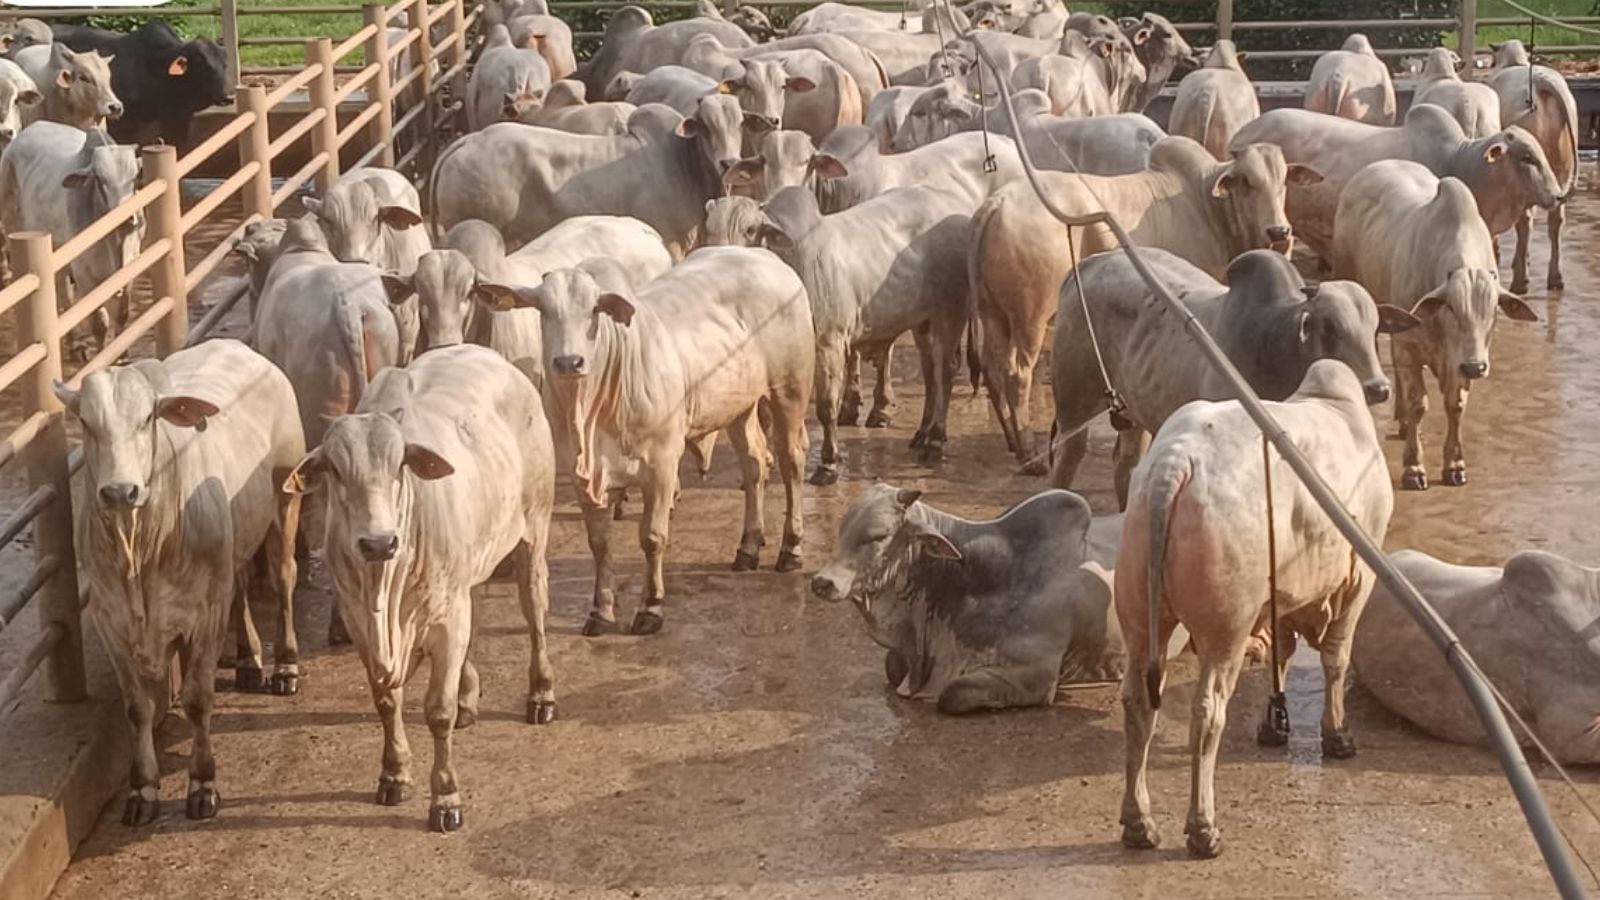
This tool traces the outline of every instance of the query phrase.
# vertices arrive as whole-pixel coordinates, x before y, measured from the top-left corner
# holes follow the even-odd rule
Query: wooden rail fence
[[[17,387],[22,405],[21,422],[0,440],[0,471],[20,460],[25,467],[29,494],[0,524],[0,550],[32,524],[35,552],[33,568],[17,589],[0,594],[0,629],[35,599],[42,626],[40,635],[0,679],[0,717],[13,708],[26,681],[43,664],[51,700],[70,703],[85,697],[82,617],[73,534],[70,479],[82,456],[70,448],[63,409],[53,395],[52,380],[64,378],[76,388],[88,374],[113,365],[149,334],[159,357],[203,339],[248,291],[243,282],[190,327],[190,296],[220,266],[248,225],[271,217],[309,182],[323,192],[341,173],[340,150],[363,136],[370,147],[350,168],[377,164],[425,174],[439,149],[445,119],[462,113],[470,34],[479,14],[463,0],[399,0],[391,5],[362,5],[363,28],[336,45],[328,37],[305,41],[305,66],[276,87],[238,86],[234,118],[181,158],[172,146],[143,147],[141,185],[130,198],[58,248],[45,233],[19,233],[8,236],[14,278],[0,290],[0,317],[14,310],[18,351],[0,364],[0,392]],[[122,270],[59,310],[56,277],[89,248],[143,213],[148,223],[143,251]],[[64,337],[143,276],[154,300],[88,362],[68,376],[62,353]],[[240,162],[236,172],[184,209],[180,182],[218,154],[236,149]],[[226,238],[192,265],[185,257],[185,236],[199,227],[234,224]],[[310,160],[275,184],[272,163],[303,139],[310,139]],[[339,63],[360,52],[360,65],[346,81],[336,81]],[[286,126],[281,121],[301,93],[309,100],[303,113]],[[244,217],[236,221],[223,206],[238,197]],[[396,118],[396,98],[414,99]],[[395,77],[394,58],[412,63]],[[389,28],[398,21],[405,30],[391,38]]]

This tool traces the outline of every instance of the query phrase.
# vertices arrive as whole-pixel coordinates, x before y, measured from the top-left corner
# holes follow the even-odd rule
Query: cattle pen
[[[0,319],[10,317],[16,352],[0,361],[0,392],[13,397],[18,420],[0,440],[0,478],[25,481],[25,491],[0,524],[0,551],[31,532],[34,560],[27,574],[0,582],[0,633],[32,605],[41,625],[36,637],[0,666],[0,723],[17,706],[33,674],[43,669],[47,695],[53,702],[72,703],[85,697],[85,643],[72,522],[72,477],[83,461],[51,384],[58,379],[77,388],[88,375],[148,350],[160,357],[210,337],[248,291],[245,279],[203,308],[195,301],[221,271],[244,229],[292,207],[302,190],[324,190],[343,172],[371,165],[399,169],[420,183],[463,114],[464,89],[481,11],[466,0],[399,0],[391,5],[331,6],[313,9],[361,15],[364,25],[346,38],[240,38],[238,18],[282,11],[275,7],[238,8],[234,0],[216,6],[156,12],[152,15],[217,15],[236,81],[257,74],[283,78],[273,86],[239,83],[234,110],[218,116],[218,127],[185,152],[171,146],[141,147],[142,176],[136,194],[61,247],[37,232],[9,235],[12,279],[0,287]],[[1269,31],[1289,27],[1317,30],[1424,26],[1456,31],[1463,57],[1474,54],[1479,28],[1533,25],[1539,16],[1478,18],[1476,0],[1463,0],[1454,18],[1270,22],[1233,20],[1233,0],[1221,0],[1215,20],[1174,23],[1187,32],[1225,38],[1242,31]],[[56,276],[98,241],[141,216],[148,221],[147,238],[137,258],[107,281],[63,307]],[[125,291],[139,298],[128,326],[76,368],[66,352],[66,336]],[[303,43],[304,66],[249,67],[240,62],[241,45]],[[220,166],[231,173],[199,197],[186,194],[183,182]],[[614,9],[624,5],[610,0],[557,0],[551,12]],[[1297,49],[1254,53],[1259,58],[1303,58],[1322,50]],[[1600,44],[1539,48],[1549,54],[1592,54]],[[694,3],[669,0],[648,5],[653,9],[693,10]],[[83,10],[25,10],[43,17],[82,15]],[[768,12],[807,3],[752,3]],[[875,8],[899,10],[899,3],[865,3]],[[1600,16],[1565,20],[1593,26]],[[579,40],[601,34],[576,30]],[[1394,57],[1416,51],[1388,49]]]

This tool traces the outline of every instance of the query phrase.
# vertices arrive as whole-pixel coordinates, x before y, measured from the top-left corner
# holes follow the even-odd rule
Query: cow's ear
[[[1426,320],[1434,316],[1447,305],[1446,299],[1438,293],[1423,296],[1409,312],[1421,320]]]
[[[406,207],[391,205],[380,207],[378,217],[380,222],[388,227],[399,230],[410,228],[422,224],[422,218],[418,213]]]
[[[739,90],[742,85],[740,80],[736,79],[728,79],[719,83],[718,88],[719,93],[727,95],[735,94]]]
[[[1314,168],[1300,163],[1294,163],[1287,166],[1286,183],[1290,185],[1301,186],[1308,186],[1320,183],[1324,180],[1324,176]]]
[[[57,379],[52,379],[52,390],[57,400],[69,411],[76,415],[79,409],[80,392],[71,388],[65,383]]]
[[[745,186],[756,182],[761,177],[765,163],[764,157],[757,156],[750,158],[743,159],[731,166],[723,176],[723,183],[726,188]],[[710,207],[713,201],[708,201],[706,212],[710,213]]]
[[[1230,194],[1234,176],[1229,172],[1224,172],[1216,178],[1213,184],[1211,192],[1213,197],[1222,198],[1227,198]]]
[[[15,41],[15,34],[0,35],[0,53],[9,52]]]
[[[56,83],[63,88],[70,88],[74,80],[74,74],[68,69],[61,69],[56,76]]]
[[[323,206],[323,202],[320,198],[312,196],[302,197],[302,205],[306,212],[319,217]]]
[[[170,424],[179,427],[192,428],[198,431],[204,431],[206,427],[206,420],[219,414],[220,410],[215,404],[193,396],[178,395],[162,397],[157,401],[156,412],[159,417]]]
[[[916,540],[919,547],[929,556],[933,558],[948,561],[959,561],[963,559],[961,551],[943,534],[932,531],[917,533]]]
[[[1421,325],[1421,320],[1410,312],[1400,307],[1390,304],[1379,304],[1377,308],[1379,317],[1378,333],[1397,334],[1410,330]]]
[[[902,489],[897,491],[896,498],[896,502],[902,510],[908,509],[919,500],[923,493],[921,490]]]
[[[385,272],[380,276],[388,301],[392,305],[397,305],[406,301],[415,293],[414,276],[406,276],[394,271]]]
[[[1503,291],[1499,293],[1498,303],[1500,310],[1513,320],[1527,322],[1537,322],[1539,318],[1523,298],[1510,292]]]
[[[319,476],[325,472],[327,468],[321,447],[307,453],[288,474],[281,486],[281,491],[286,494],[302,495],[314,492],[319,485]]]
[[[781,249],[785,250],[792,249],[795,245],[793,238],[780,227],[769,221],[761,224],[758,228],[757,235],[761,246],[771,249]]]
[[[182,77],[188,72],[188,60],[186,56],[180,55],[172,60],[169,64],[167,74],[172,77]]]
[[[1108,41],[1100,41],[1095,44],[1093,49],[1097,54],[1103,58],[1110,58],[1113,53],[1113,45]]]
[[[1131,42],[1136,46],[1140,46],[1148,42],[1153,35],[1153,29],[1146,27],[1142,27],[1135,32],[1131,38]]]
[[[685,138],[694,138],[705,134],[705,127],[699,120],[692,117],[685,117],[678,125],[674,132],[679,136]]]
[[[88,184],[89,174],[86,172],[74,172],[64,176],[62,184],[64,188],[76,190],[82,188]]]
[[[240,241],[235,243],[233,250],[251,263],[257,262],[259,257],[258,249],[254,244],[244,241]]]
[[[479,282],[473,285],[469,296],[494,310],[503,312],[522,307],[537,307],[536,303],[527,301],[524,294],[517,288],[505,285]]]
[[[409,443],[405,445],[402,464],[418,477],[427,481],[436,480],[453,474],[455,470],[451,464],[434,451],[422,445]]]
[[[604,293],[597,299],[596,306],[598,311],[606,314],[625,327],[631,323],[635,313],[635,308],[632,303],[618,293]]]
[[[819,153],[814,156],[810,163],[810,169],[820,179],[841,179],[848,176],[848,168],[834,156]]]
[[[1496,141],[1488,146],[1483,153],[1483,159],[1490,164],[1494,164],[1499,162],[1506,157],[1508,150],[1507,144],[1503,141]]]
[[[813,80],[800,76],[795,76],[787,79],[785,83],[785,89],[790,92],[797,93],[807,93],[815,90],[817,86]]]
[[[24,106],[31,106],[39,103],[42,99],[42,95],[36,90],[24,90],[17,95],[16,100],[17,103]]]

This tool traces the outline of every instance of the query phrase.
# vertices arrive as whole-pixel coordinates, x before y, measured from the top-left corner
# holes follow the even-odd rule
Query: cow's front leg
[[[531,724],[542,725],[554,721],[557,713],[555,696],[553,667],[549,658],[546,636],[546,622],[549,604],[549,588],[547,554],[548,521],[542,527],[537,524],[515,552],[519,597],[525,618],[529,625],[532,645],[526,720]]]
[[[1527,270],[1532,217],[1532,211],[1530,207],[1522,213],[1515,223],[1515,249],[1512,264],[1511,292],[1522,293],[1527,290]]]
[[[430,781],[431,797],[428,826],[431,831],[450,832],[460,830],[463,824],[461,797],[453,759],[453,740],[458,710],[460,681],[465,662],[471,627],[471,597],[464,590],[450,599],[449,623],[438,630],[429,650],[431,667],[428,687],[424,699],[425,718],[434,742],[434,756]]]
[[[734,572],[753,571],[758,568],[760,551],[765,542],[763,501],[768,475],[766,461],[768,455],[766,439],[756,412],[758,406],[753,406],[729,424],[726,431],[740,463],[745,504],[743,530],[732,568]]]
[[[640,525],[640,545],[646,558],[647,584],[643,606],[636,614],[630,631],[636,636],[658,633],[664,624],[664,605],[666,593],[664,579],[664,561],[669,539],[670,518],[677,489],[678,458],[669,454],[664,458],[649,460],[641,468],[646,481],[644,488],[644,507]]]
[[[846,351],[845,372],[845,385],[842,392],[841,404],[836,421],[839,426],[849,427],[859,424],[862,401],[861,384],[862,355],[854,347]]]
[[[266,566],[277,597],[279,613],[279,629],[271,687],[273,694],[284,696],[298,694],[298,643],[294,620],[294,593],[298,572],[295,551],[301,508],[301,494],[278,492],[278,513],[271,526],[264,545]],[[286,471],[282,477],[275,475],[273,484],[281,484],[288,475]]]
[[[221,622],[201,626],[203,633],[184,644],[181,654],[183,673],[183,708],[193,730],[193,738],[186,803],[186,815],[191,819],[207,819],[215,816],[221,802],[216,787],[216,769],[210,734],[210,723],[214,693],[214,683],[218,642],[224,631]]]
[[[1441,380],[1441,387],[1447,420],[1447,427],[1443,450],[1444,466],[1442,476],[1443,483],[1449,486],[1464,486],[1467,482],[1467,477],[1460,432],[1461,419],[1467,404],[1470,381],[1448,372]]]
[[[832,341],[818,346],[815,394],[816,413],[822,428],[823,436],[819,465],[809,480],[816,485],[829,485],[838,481],[840,459],[837,439],[837,415],[840,407],[845,371],[846,348],[841,341]]]
[[[1220,833],[1216,823],[1215,800],[1215,773],[1220,741],[1225,725],[1227,708],[1242,664],[1246,640],[1242,637],[1222,649],[1224,655],[1202,651],[1200,672],[1196,686],[1192,710],[1190,736],[1191,770],[1191,803],[1186,828],[1188,854],[1192,857],[1204,859],[1214,858],[1221,853]]]
[[[1423,376],[1423,363],[1417,352],[1403,339],[1396,336],[1392,341],[1395,381],[1395,403],[1394,412],[1399,424],[1400,436],[1403,442],[1402,465],[1402,489],[1407,490],[1426,490],[1428,486],[1426,473],[1421,461],[1423,450],[1419,426],[1428,408],[1426,386]]]
[[[159,787],[160,775],[153,733],[158,714],[165,712],[168,687],[166,677],[145,678],[134,672],[129,671],[126,678],[119,669],[118,676],[131,731],[132,749],[129,782],[129,791],[121,822],[129,827],[153,823],[159,814]]]
[[[1564,289],[1564,279],[1561,267],[1561,235],[1565,220],[1565,202],[1554,205],[1548,212],[1547,230],[1550,254],[1547,272],[1547,289],[1551,291],[1559,291]]]
[[[595,573],[591,611],[582,629],[582,635],[592,637],[616,631],[614,575],[609,545],[610,530],[613,517],[609,506],[593,504],[580,493],[579,503],[584,522],[588,544],[594,561]]]
[[[1125,788],[1121,806],[1122,844],[1131,849],[1153,849],[1160,845],[1160,837],[1152,816],[1147,780],[1148,757],[1157,719],[1157,712],[1150,697],[1146,677],[1146,663],[1134,648],[1139,645],[1129,642],[1130,657],[1122,679],[1121,698],[1124,714],[1125,748]]]
[[[890,424],[895,401],[892,383],[892,365],[893,341],[884,344],[880,350],[872,354],[871,358],[875,371],[874,400],[872,409],[865,422],[867,428],[884,428]]]
[[[407,798],[412,781],[410,770],[411,755],[402,719],[403,697],[403,685],[388,687],[369,678],[369,687],[384,730],[384,738],[380,773],[375,799],[377,805],[397,806]]]

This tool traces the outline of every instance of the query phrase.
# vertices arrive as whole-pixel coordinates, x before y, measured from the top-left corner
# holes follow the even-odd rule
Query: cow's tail
[[[468,134],[460,137],[450,143],[439,155],[430,171],[427,187],[427,202],[426,206],[427,228],[435,244],[443,235],[439,223],[438,194],[438,181],[444,165],[453,153],[472,135]]]
[[[1540,98],[1540,102],[1547,102],[1558,110],[1562,120],[1560,134],[1563,160],[1550,160],[1553,167],[1558,164],[1564,167],[1562,188],[1564,200],[1576,186],[1578,163],[1578,139],[1576,111],[1570,99],[1570,93],[1561,89],[1565,86],[1556,82],[1559,77],[1536,69],[1532,74],[1535,80],[1535,90],[1544,96]]]
[[[975,394],[979,388],[982,380],[982,363],[979,345],[981,338],[981,328],[975,316],[970,311],[966,339],[966,349],[965,358],[969,373],[969,381]]]
[[[871,62],[875,69],[878,77],[878,84],[874,94],[878,91],[885,90],[891,85],[890,78],[884,65],[879,57],[875,54],[864,49],[863,52]]]
[[[1326,88],[1329,106],[1325,111],[1334,116],[1341,116],[1341,111],[1347,100],[1350,88],[1348,80],[1343,74],[1337,72],[1332,75]]]
[[[1151,708],[1158,711],[1160,705],[1160,692],[1165,654],[1160,635],[1161,609],[1164,596],[1164,580],[1171,515],[1182,492],[1189,482],[1191,471],[1187,459],[1156,461],[1148,471],[1144,495],[1148,519],[1149,552],[1147,561],[1148,637],[1149,642],[1146,672],[1146,687]]]
[[[968,305],[968,364],[971,368],[970,377],[975,393],[983,379],[983,360],[981,346],[983,331],[979,307],[985,292],[983,257],[987,233],[992,219],[1004,202],[1000,197],[992,196],[982,203],[971,221],[968,242],[968,274],[969,282]],[[990,385],[990,390],[996,390],[996,385]]]

